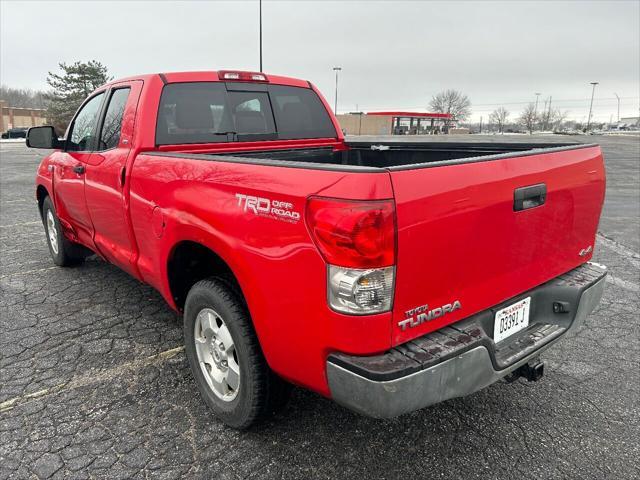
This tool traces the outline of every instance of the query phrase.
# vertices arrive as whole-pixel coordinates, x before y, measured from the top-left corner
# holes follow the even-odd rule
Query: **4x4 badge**
[[[591,245],[587,246],[589,247],[580,250],[579,255],[579,256],[583,257],[587,255],[592,252],[593,249]]]

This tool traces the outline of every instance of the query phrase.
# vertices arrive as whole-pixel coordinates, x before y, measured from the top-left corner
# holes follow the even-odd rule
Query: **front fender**
[[[55,206],[53,171],[54,166],[52,162],[51,155],[46,155],[41,161],[38,167],[35,180],[36,194],[36,199],[40,208],[43,200],[42,192],[43,188],[46,193],[46,195],[51,196],[54,201]]]

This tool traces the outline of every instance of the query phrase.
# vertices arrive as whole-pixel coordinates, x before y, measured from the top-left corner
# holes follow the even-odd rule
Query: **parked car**
[[[12,128],[1,134],[1,138],[3,139],[18,138],[26,138],[27,134],[28,128]]]
[[[357,412],[376,417],[391,417],[481,389],[505,377],[538,380],[544,371],[539,354],[579,327],[601,299],[607,269],[590,261],[606,188],[602,151],[597,145],[567,144],[361,142],[345,140],[336,118],[317,88],[308,81],[254,72],[223,71],[155,74],[114,81],[96,90],[79,109],[61,141],[50,127],[31,128],[26,143],[31,147],[56,149],[42,160],[36,176],[36,198],[54,264],[71,267],[92,252],[156,288],[183,319],[186,352],[199,392],[218,417],[232,427],[245,428],[283,406],[291,383],[313,390]]]

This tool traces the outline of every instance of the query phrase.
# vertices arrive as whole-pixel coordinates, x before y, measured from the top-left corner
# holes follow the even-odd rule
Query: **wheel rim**
[[[240,370],[238,362],[238,358],[233,339],[222,317],[212,309],[204,308],[197,315],[194,328],[195,349],[199,365],[208,385],[215,395],[224,401],[230,402],[236,398],[240,384]]]
[[[58,245],[57,232],[55,220],[52,211],[48,209],[46,217],[48,238],[51,248],[56,256],[58,253]]]

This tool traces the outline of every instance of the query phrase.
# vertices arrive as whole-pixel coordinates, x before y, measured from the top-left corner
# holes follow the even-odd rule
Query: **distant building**
[[[3,133],[12,128],[21,128],[44,125],[46,122],[46,111],[43,109],[21,108],[8,106],[5,100],[0,100],[0,132]]]
[[[356,112],[336,115],[342,128],[348,135],[401,135],[434,134],[443,133],[446,121],[452,126],[452,118],[451,114],[437,113],[389,111],[387,112]]]
[[[626,124],[628,126],[638,126],[640,123],[640,117],[624,117],[620,118],[620,123]]]

